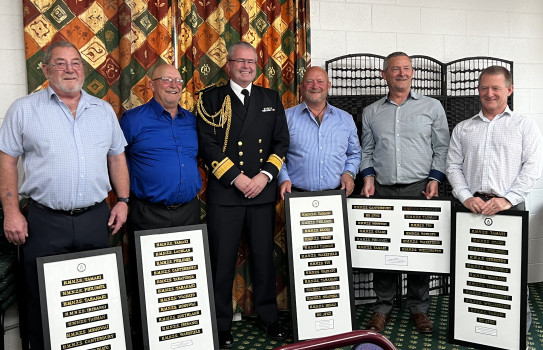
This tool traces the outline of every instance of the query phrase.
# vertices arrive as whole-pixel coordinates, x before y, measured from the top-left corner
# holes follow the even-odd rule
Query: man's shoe
[[[219,331],[218,333],[219,341],[219,345],[221,349],[228,349],[232,347],[234,343],[234,339],[233,338],[230,330],[226,330],[228,331]]]
[[[264,331],[264,334],[269,338],[273,340],[280,341],[284,340],[286,338],[286,334],[282,331],[281,330],[278,322],[277,321],[271,322],[263,322],[259,320],[257,322],[257,326]]]
[[[381,314],[383,313],[374,312],[371,318],[367,324],[366,327],[367,330],[372,330],[376,332],[382,332],[384,329],[386,324],[389,320],[389,315]]]
[[[428,317],[426,313],[418,313],[412,315],[413,319],[415,323],[415,329],[420,333],[432,333],[433,329],[433,325],[431,321]]]

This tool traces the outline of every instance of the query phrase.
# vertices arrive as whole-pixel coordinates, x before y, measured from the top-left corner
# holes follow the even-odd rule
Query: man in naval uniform
[[[207,89],[200,94],[196,109],[200,153],[210,171],[207,193],[207,220],[220,348],[231,348],[234,342],[231,331],[233,313],[232,300],[232,288],[238,249],[242,233],[246,231],[250,252],[254,293],[254,304],[258,317],[258,324],[269,338],[276,340],[284,340],[284,334],[278,325],[274,264],[273,260],[275,207],[277,191],[276,177],[283,164],[289,143],[289,134],[284,110],[279,94],[275,91],[252,84],[256,74],[257,55],[255,50],[249,43],[239,42],[229,47],[226,68],[230,80],[228,84]]]

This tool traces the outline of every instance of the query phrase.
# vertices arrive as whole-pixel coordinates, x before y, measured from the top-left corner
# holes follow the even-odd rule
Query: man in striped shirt
[[[326,98],[331,85],[325,70],[320,67],[310,67],[305,72],[301,87],[301,93],[305,102],[286,110],[287,123],[289,128],[290,138],[290,144],[285,162],[278,176],[281,198],[284,199],[284,193],[293,191],[320,191],[334,189],[340,189],[345,190],[348,197],[353,191],[355,177],[358,171],[361,155],[361,149],[357,134],[357,129],[352,116],[348,113],[327,103]]]

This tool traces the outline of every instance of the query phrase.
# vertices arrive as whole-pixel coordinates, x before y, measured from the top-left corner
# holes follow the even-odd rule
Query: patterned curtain
[[[23,0],[25,45],[28,83],[28,92],[45,88],[46,82],[41,67],[44,49],[55,41],[68,40],[81,51],[85,65],[86,79],[83,87],[88,93],[108,101],[120,117],[123,111],[147,102],[151,97],[146,74],[149,68],[157,62],[176,63],[186,84],[181,105],[191,111],[197,98],[196,92],[205,86],[215,83],[225,83],[228,79],[224,68],[227,46],[240,40],[249,42],[257,49],[258,60],[257,84],[280,91],[285,109],[299,102],[298,87],[306,67],[310,61],[309,32],[309,0],[201,0]],[[287,309],[287,292],[286,249],[284,225],[284,210],[281,202],[277,204],[276,257],[279,308]],[[253,313],[249,266],[245,262],[247,247],[242,244],[238,260],[238,271],[234,288],[237,312]],[[172,29],[177,35],[177,42],[172,42]],[[200,194],[205,202],[205,186]],[[178,24],[173,29],[173,16]]]
[[[132,108],[148,101],[151,96],[148,86],[147,70],[159,60],[171,63],[173,59],[172,40],[170,33],[172,25],[171,9],[167,0],[156,0],[152,1],[140,0],[125,1],[121,0],[101,0],[97,1],[87,0],[23,0],[24,32],[29,92],[45,87],[46,83],[41,68],[44,49],[55,41],[64,40],[71,42],[81,51],[85,65],[86,79],[83,87],[88,93],[108,101],[119,116],[126,109]]]
[[[226,61],[228,46],[241,40],[251,43],[257,52],[258,60],[256,84],[279,91],[282,96],[283,105],[288,108],[297,104],[299,100],[298,88],[310,59],[309,34],[309,0],[179,0],[178,43],[181,73],[186,85],[183,97],[184,107],[190,110],[194,105],[197,91],[212,84],[225,84],[228,78],[224,68]],[[287,283],[288,279],[284,217],[284,204],[280,202],[276,207],[275,262],[276,266],[278,305],[279,309],[288,309]],[[250,314],[254,312],[252,301],[252,288],[247,257],[249,253],[246,243],[242,243],[238,253],[237,270],[233,288],[233,295],[235,311]]]

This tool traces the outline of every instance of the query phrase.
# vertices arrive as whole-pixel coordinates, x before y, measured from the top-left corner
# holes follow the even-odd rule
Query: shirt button
[[[239,153],[239,156],[243,156],[243,152],[241,150]]]
[[[264,159],[260,158],[260,162],[263,162],[263,160]]]
[[[242,144],[242,141],[238,141],[238,145],[241,146],[242,146],[243,142]]]
[[[260,139],[259,138],[258,143],[262,143],[262,139]]]
[[[242,162],[241,160],[239,163],[240,166],[243,166],[244,164],[243,160]]]
[[[263,153],[263,150],[261,149],[259,149],[259,153]]]

